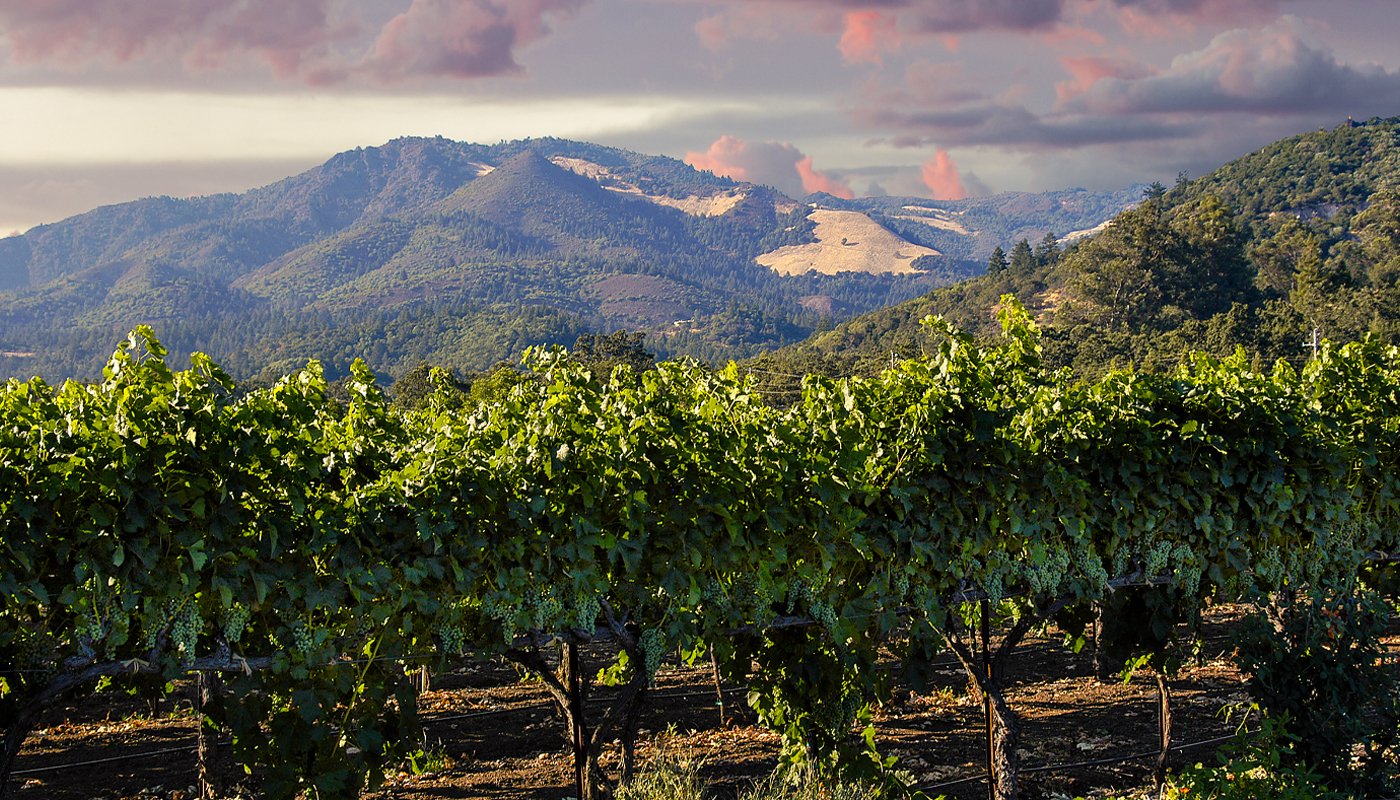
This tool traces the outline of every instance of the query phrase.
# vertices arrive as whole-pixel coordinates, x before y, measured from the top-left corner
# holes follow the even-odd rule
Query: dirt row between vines
[[[1024,798],[1094,797],[1143,789],[1151,783],[1151,759],[1091,766],[1068,766],[1156,751],[1158,731],[1155,684],[1149,676],[1136,676],[1128,684],[1095,682],[1088,653],[1072,654],[1053,632],[1022,644],[1008,671],[1009,700],[1023,718],[1022,764],[1024,793]],[[572,796],[570,760],[561,726],[539,683],[526,679],[502,661],[472,662],[434,679],[420,706],[429,747],[447,756],[437,772],[421,775],[397,774],[370,797],[400,800],[436,800],[448,798],[524,798],[556,800]],[[124,697],[90,696],[54,710],[27,743],[17,763],[12,785],[19,800],[73,800],[143,798],[189,800],[196,780],[196,721],[183,686],[154,720],[143,702]],[[739,687],[726,685],[722,720],[711,670],[675,664],[662,670],[643,718],[638,750],[641,762],[658,757],[695,763],[716,800],[730,799],[773,770],[780,738],[758,726]],[[969,695],[965,674],[951,656],[937,667],[935,685],[919,693],[895,682],[894,700],[875,712],[877,738],[882,754],[896,755],[922,788],[980,775],[985,765],[985,733],[981,704]],[[1188,664],[1171,682],[1175,743],[1186,744],[1228,736],[1235,728],[1221,710],[1246,699],[1242,678],[1229,661],[1230,633],[1243,611],[1238,606],[1211,608],[1203,630],[1204,662]],[[985,782],[971,781],[936,790],[958,800],[986,797]],[[1215,744],[1172,753],[1172,766],[1212,760]],[[607,746],[603,767],[616,769],[619,748]],[[223,774],[239,780],[244,772],[224,757]],[[246,784],[230,789],[230,796],[252,796]]]

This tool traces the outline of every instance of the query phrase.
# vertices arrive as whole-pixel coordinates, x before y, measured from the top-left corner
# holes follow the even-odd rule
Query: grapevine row
[[[400,663],[425,655],[499,654],[550,674],[550,690],[566,710],[594,673],[575,663],[577,645],[602,629],[620,644],[612,677],[626,689],[602,721],[571,720],[581,790],[605,785],[595,755],[609,725],[627,733],[661,651],[712,652],[731,677],[749,682],[761,718],[786,735],[785,758],[797,766],[885,774],[885,764],[846,735],[869,693],[876,650],[898,635],[914,673],[947,645],[969,666],[967,606],[949,599],[977,589],[1020,628],[1104,598],[1114,580],[1133,574],[1158,586],[1177,614],[1213,595],[1348,582],[1367,553],[1396,550],[1400,381],[1397,350],[1369,342],[1325,349],[1299,373],[1284,364],[1260,373],[1243,359],[1197,359],[1169,378],[1116,372],[1091,385],[1040,367],[1038,335],[1024,310],[1005,302],[1002,343],[982,348],[947,326],[939,356],[906,362],[874,379],[807,379],[800,404],[772,410],[734,367],[716,372],[672,362],[641,374],[594,375],[557,350],[526,354],[535,375],[497,404],[455,411],[444,393],[414,412],[393,406],[364,367],[356,366],[347,405],[332,401],[315,363],[270,388],[237,397],[227,376],[204,356],[173,372],[149,329],[132,332],[95,385],[11,381],[0,393],[0,713],[6,731],[0,781],[57,685],[93,671],[177,673],[225,657],[230,700],[215,709],[243,763],[264,765],[267,796],[354,796],[415,745],[414,695]],[[818,624],[750,632],[794,614]],[[547,664],[542,649],[564,647],[564,667]],[[979,677],[996,699],[996,675]]]

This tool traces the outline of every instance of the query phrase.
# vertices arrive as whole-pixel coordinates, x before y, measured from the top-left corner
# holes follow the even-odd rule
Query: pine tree
[[[1028,276],[1036,272],[1038,264],[1031,247],[1026,239],[1023,239],[1014,246],[1010,259],[1010,271],[1017,276]]]
[[[1043,269],[1051,268],[1058,263],[1060,252],[1057,238],[1053,232],[1048,232],[1035,247],[1034,252],[1035,259],[1039,267]]]
[[[990,275],[995,275],[1003,273],[1007,270],[1008,266],[1007,256],[1001,246],[997,246],[992,253],[988,262],[987,273]]]

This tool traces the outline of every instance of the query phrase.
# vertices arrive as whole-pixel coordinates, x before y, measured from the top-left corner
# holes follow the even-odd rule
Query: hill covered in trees
[[[919,321],[934,313],[983,338],[997,334],[994,311],[1002,294],[1013,294],[1038,316],[1049,361],[1090,378],[1118,365],[1161,372],[1174,368],[1191,350],[1226,356],[1241,346],[1262,365],[1282,359],[1296,363],[1308,359],[1314,338],[1343,342],[1373,335],[1388,341],[1400,340],[1400,117],[1354,122],[1281,140],[1193,181],[1182,176],[1175,187],[1146,186],[1142,203],[1118,215],[1103,231],[1064,246],[1051,235],[992,252],[985,275],[938,289],[922,297],[849,320],[802,343],[749,362],[754,371],[770,375],[769,391],[792,393],[796,375],[808,370],[837,374],[871,371],[897,357],[927,353],[938,343]]]
[[[783,276],[754,260],[767,253],[816,241],[811,215],[823,197],[794,200],[763,186],[731,181],[668,158],[558,139],[533,139],[486,146],[437,139],[407,138],[339,154],[313,170],[246,193],[194,198],[149,198],[100,209],[0,241],[0,369],[6,377],[96,378],[116,341],[137,324],[150,324],[178,362],[193,350],[205,351],[241,378],[272,375],[307,357],[324,360],[334,379],[358,356],[378,372],[401,377],[424,359],[466,370],[481,370],[531,344],[572,343],[581,332],[647,331],[647,347],[661,356],[688,355],[712,362],[741,357],[795,342],[848,317],[920,296],[931,289],[981,272],[985,262],[967,255],[1004,230],[1069,220],[1089,227],[1108,218],[1122,197],[1094,192],[1077,208],[1018,195],[997,212],[978,211],[961,233],[895,217],[962,213],[963,208],[915,198],[885,200],[889,208],[923,208],[905,212],[855,211],[892,235],[876,237],[894,260],[927,241],[939,242],[905,274],[864,274],[827,269]]]

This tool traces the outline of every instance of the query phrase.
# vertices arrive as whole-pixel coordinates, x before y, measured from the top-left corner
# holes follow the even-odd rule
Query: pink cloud
[[[1129,60],[1090,56],[1081,57],[1061,57],[1060,63],[1074,80],[1056,83],[1056,90],[1059,101],[1063,102],[1088,91],[1099,81],[1107,78],[1125,80],[1137,80],[1156,73],[1153,68]]]
[[[1101,0],[1116,15],[1124,31],[1132,35],[1149,39],[1163,39],[1193,33],[1199,25],[1230,25],[1272,19],[1283,4],[1283,0]]]
[[[373,52],[356,67],[378,81],[387,83],[426,78],[472,78],[519,73],[522,69],[513,56],[516,48],[534,42],[547,33],[546,15],[571,16],[585,0],[455,0],[413,0],[409,9],[390,20],[381,31]]]
[[[816,35],[827,35],[844,30],[843,16],[837,9],[818,3],[753,2],[744,0],[732,3],[697,23],[694,28],[703,45],[713,51],[723,50],[735,40],[743,39],[772,41],[795,31]]]
[[[846,62],[855,63],[862,61],[881,64],[883,53],[899,50],[901,44],[895,15],[888,15],[876,10],[860,10],[846,13],[843,18],[844,31],[837,46]]]
[[[822,192],[845,199],[854,199],[854,193],[847,185],[812,168],[813,156],[806,156],[794,165],[800,177],[804,191],[808,193]]]
[[[933,158],[922,164],[922,180],[932,193],[934,199],[945,200],[960,200],[966,198],[968,193],[960,177],[958,169],[946,150],[938,150]]]
[[[800,197],[818,190],[849,199],[855,195],[843,182],[832,178],[813,168],[811,156],[806,156],[796,147],[786,142],[749,143],[731,135],[724,135],[711,144],[706,152],[688,152],[684,160],[693,167],[737,180],[769,185],[790,196]]]
[[[72,68],[94,63],[124,64],[140,60],[177,60],[193,71],[215,70],[251,58],[265,63],[276,77],[318,84],[334,83],[358,75],[380,82],[414,81],[426,78],[472,78],[520,72],[514,51],[547,35],[551,18],[567,19],[588,0],[414,0],[374,35],[347,9],[345,0],[0,0],[0,35],[8,39],[13,60],[21,64],[45,64]],[[362,57],[332,51],[335,44],[348,51],[358,43],[369,47]]]
[[[360,34],[358,22],[332,20],[331,0],[74,0],[58,3],[27,0],[0,0],[0,28],[10,43],[14,60],[22,64],[46,63],[64,67],[76,67],[95,62],[123,64],[144,58],[181,57],[189,68],[197,70],[220,68],[233,58],[247,54],[264,59],[279,77],[295,74],[302,63],[323,57],[329,44]]]
[[[1195,26],[1190,17],[1183,15],[1157,15],[1144,13],[1132,7],[1118,8],[1118,20],[1125,33],[1144,39],[1168,39],[1193,32]]]
[[[1150,114],[1240,114],[1354,113],[1356,108],[1393,107],[1400,102],[1400,74],[1375,65],[1348,65],[1340,62],[1328,51],[1308,45],[1302,38],[1303,22],[1287,17],[1279,23],[1254,31],[1239,29],[1218,35],[1204,49],[1176,57],[1168,69],[1147,75],[1106,77],[1096,81],[1086,90],[1062,102],[1059,111],[1127,116]]]
[[[1086,27],[1067,25],[1059,25],[1053,30],[1040,35],[1041,40],[1050,46],[1070,49],[1082,47],[1086,45],[1101,46],[1106,43],[1106,39],[1099,31]]]
[[[936,63],[921,59],[909,65],[905,71],[905,85],[909,93],[916,102],[926,106],[949,105],[981,99],[984,95],[975,89],[973,80],[965,74],[963,62],[952,62]],[[874,96],[872,91],[866,93],[867,97]]]
[[[750,181],[747,169],[736,162],[745,158],[747,143],[727,133],[711,144],[707,152],[703,153],[689,151],[683,161],[698,170],[709,171],[716,175],[730,178],[740,181]]]

